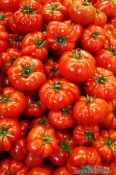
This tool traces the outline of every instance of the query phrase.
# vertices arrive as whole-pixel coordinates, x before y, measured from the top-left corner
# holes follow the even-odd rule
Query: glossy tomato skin
[[[94,142],[95,139],[98,138],[99,134],[99,129],[98,125],[87,125],[77,124],[73,131],[73,137],[74,139],[76,144],[81,146],[88,145],[89,145]]]
[[[6,50],[8,46],[8,40],[9,36],[7,32],[6,31],[5,27],[4,26],[0,24],[0,54],[1,52]]]
[[[35,167],[33,168],[29,171],[27,175],[36,175],[40,174],[45,175],[51,175],[50,171],[48,169],[41,167]]]
[[[10,12],[14,12],[19,8],[19,4],[20,0],[10,0],[4,1],[6,0],[0,0],[0,9],[4,10],[2,11]]]
[[[7,117],[10,118],[16,118],[20,116],[18,115],[21,115],[24,110],[26,106],[26,99],[24,94],[23,93],[23,92],[17,90],[11,87],[8,87],[4,88],[1,96],[0,97],[0,112],[1,116]]]
[[[45,126],[46,125],[34,125],[36,126],[32,127],[28,135],[27,140],[28,144],[27,145],[28,150],[32,153],[36,155],[40,155],[41,157],[45,158],[52,154],[54,150],[57,145],[57,141],[55,137],[55,132],[53,128]]]
[[[95,73],[94,73],[93,77],[92,77],[84,84],[84,88],[86,93],[92,96],[97,96],[95,97],[106,99],[104,100],[109,101],[116,97],[116,77],[112,74],[114,73],[106,69],[100,67],[96,67]]]
[[[102,11],[98,9],[96,11],[96,16],[94,20],[94,25],[101,26],[102,27],[106,24],[107,20],[107,15]]]
[[[24,120],[24,119],[19,122],[19,123],[21,131],[20,134],[20,139],[24,139],[27,135],[28,131],[30,128],[30,124],[28,120]]]
[[[90,25],[90,26],[85,29],[84,29],[81,39],[81,43],[83,48],[89,52],[93,53],[99,51],[104,45],[106,39],[106,35],[102,27],[94,25]]]
[[[73,2],[70,7],[69,10],[70,17],[72,20],[73,21],[79,24],[83,25],[87,25],[92,24],[95,18],[96,10],[92,4],[91,6],[91,3],[84,1],[84,2],[81,0],[77,1],[73,1]]]
[[[93,145],[98,151],[101,157],[103,162],[106,163],[112,163],[116,158],[116,151],[115,146],[116,148],[116,131],[114,130],[102,130],[100,133],[100,135],[95,141],[93,144]]]
[[[19,57],[8,70],[7,72],[8,78],[12,85],[16,88],[22,91],[31,91],[35,90],[41,86],[39,85],[41,85],[46,81],[46,77],[44,73],[44,70],[42,62],[39,60],[38,59],[27,56],[22,56],[24,57]]]
[[[8,174],[23,175],[27,175],[28,171],[28,167],[27,167],[20,161],[18,161],[8,158],[5,159],[4,158],[0,164],[0,174],[8,175]]]
[[[22,43],[23,35],[14,34],[13,32],[13,34],[9,34],[9,47],[12,48],[21,49],[22,47]]]
[[[62,4],[59,2],[50,2],[52,3],[48,3],[43,6],[42,14],[44,22],[44,23],[48,23],[47,24],[51,21],[64,21],[64,18],[65,20],[68,16],[68,11],[66,7]]]
[[[109,107],[108,103],[104,100],[100,98],[94,98],[82,96],[81,95],[77,103],[75,104],[73,112],[74,112],[74,116],[75,118],[79,123],[91,125],[92,124],[97,124],[103,121],[106,115],[109,111]]]
[[[37,59],[42,60],[46,58],[48,54],[48,48],[49,50],[48,42],[46,40],[46,33],[38,32],[33,32],[35,33],[30,33],[26,35],[23,39],[22,44],[22,52],[21,50],[22,55],[26,55],[31,56],[35,58],[39,58]]]
[[[20,51],[17,49],[12,48],[8,48],[4,53],[3,51],[0,55],[2,64],[2,68],[1,66],[2,73],[8,74],[7,73],[7,71],[13,63],[19,56],[20,58]]]
[[[46,83],[43,84],[40,89],[39,92],[40,99],[47,108],[51,110],[58,110],[66,107],[72,103],[73,102],[77,100],[79,96],[79,90],[78,86],[77,86],[74,84],[66,80],[66,79],[55,78],[51,80],[47,80]]]
[[[102,49],[100,50],[95,54],[96,64],[96,65],[107,69],[113,72],[115,76],[116,74],[116,56],[114,51],[113,50],[109,51],[111,50]]]
[[[0,24],[3,25],[4,25],[4,27],[8,30],[10,30],[10,26],[9,23],[11,18],[13,14],[12,12],[8,12],[0,11]]]
[[[17,143],[18,140],[20,135],[20,127],[17,121],[15,119],[7,118],[3,118],[5,117],[1,118],[0,119],[0,151],[10,151],[12,147],[13,142],[14,143]]]
[[[69,80],[71,80],[77,82],[84,82],[88,80],[94,73],[95,67],[95,60],[93,56],[91,54],[84,50],[74,50],[72,51],[68,51],[64,53],[61,57],[59,61],[59,70],[61,75],[65,78]]]
[[[59,51],[63,52],[68,50],[72,50],[75,46],[76,39],[75,34],[75,30],[68,24],[63,22],[53,21],[49,23],[47,27],[47,40],[51,47],[54,51]]]
[[[72,175],[65,166],[63,167],[57,168],[54,172],[54,174],[52,175]]]
[[[96,166],[96,165],[100,165],[101,163],[101,158],[99,154],[96,149],[92,147],[88,147],[78,146],[79,147],[74,147],[71,154],[70,155],[67,162],[67,167],[70,173],[73,173],[71,174],[78,172],[79,170],[79,173],[81,169],[80,168],[85,165]]]

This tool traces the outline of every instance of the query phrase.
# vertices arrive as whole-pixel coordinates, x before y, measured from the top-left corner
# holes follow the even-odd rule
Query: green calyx
[[[11,137],[13,138],[14,136],[8,132],[7,133],[7,128],[3,126],[0,131],[0,138],[3,138],[4,136]]]
[[[68,152],[69,154],[70,150],[69,141],[68,139],[64,139],[61,143],[60,146],[60,150],[61,152],[64,151]]]
[[[57,73],[57,70],[54,66],[53,68],[52,66],[51,71],[55,73],[56,71]]]
[[[61,110],[64,115],[67,115],[72,106],[71,105],[69,106],[65,107],[67,108],[62,108]]]
[[[106,77],[104,76],[100,77],[98,77],[96,78],[96,82],[100,84],[105,84]]]
[[[93,139],[95,135],[89,130],[88,129],[85,133],[86,135],[85,142],[87,143],[89,141],[93,141]]]
[[[80,51],[77,55],[76,50],[73,50],[72,53],[72,57],[75,59],[80,59],[81,57],[81,53]]]
[[[113,111],[114,116],[116,116],[116,108],[114,108]]]
[[[49,120],[48,122],[44,116],[42,119],[38,119],[38,124],[45,125],[49,125]]]
[[[63,46],[64,48],[65,45],[66,37],[62,37],[58,36],[56,38],[56,42],[60,43],[62,47]]]
[[[36,44],[38,48],[42,48],[46,43],[46,39],[45,41],[41,41],[37,38],[35,38]]]
[[[47,30],[46,29],[47,25],[45,24],[43,24],[40,28],[41,33],[42,32]]]
[[[116,50],[112,49],[114,48],[108,47],[105,49],[113,53],[114,57],[116,54]]]
[[[44,144],[53,140],[50,136],[49,138],[45,133],[44,136],[42,138],[43,144]]]
[[[105,138],[105,144],[109,146],[110,148],[114,150],[115,148],[116,150],[116,148],[113,142],[109,136],[106,140]]]
[[[93,32],[90,36],[94,38],[97,38],[98,34],[99,36],[99,31],[95,31],[97,32]]]
[[[61,87],[61,82],[58,81],[57,83],[56,81],[52,87],[55,91],[59,91],[59,90]]]
[[[0,14],[0,20],[3,21],[5,20],[6,16],[5,14]]]
[[[12,42],[21,42],[22,41],[22,37],[18,37],[18,36],[14,38],[9,38],[9,41]]]
[[[34,9],[33,11],[29,6],[24,6],[22,12],[25,14],[33,14],[34,13]]]
[[[0,103],[6,103],[11,99],[7,96],[0,95],[2,98],[0,99]]]
[[[23,70],[23,72],[19,75],[22,76],[27,77],[28,76],[33,72],[34,68],[34,64],[33,64],[26,68],[22,63],[21,66]]]
[[[51,8],[47,9],[52,12],[53,12],[57,9],[57,5],[53,4]]]
[[[6,63],[4,64],[7,65],[12,65],[13,63],[16,59],[16,57],[12,57],[12,59]]]
[[[93,98],[88,95],[87,96],[86,102],[88,103],[93,102],[94,98]]]
[[[91,3],[87,2],[88,1],[83,1],[83,6],[91,6]]]

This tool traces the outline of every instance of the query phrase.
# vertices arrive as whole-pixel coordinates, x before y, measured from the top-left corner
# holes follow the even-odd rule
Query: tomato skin
[[[37,59],[42,60],[46,58],[48,54],[48,49],[49,47],[47,42],[46,41],[46,33],[38,32],[33,32],[35,33],[30,33],[26,35],[23,39],[22,44],[22,52],[21,50],[22,55],[26,55],[31,56],[35,58],[39,58]]]
[[[96,11],[96,16],[94,20],[94,25],[101,26],[102,27],[106,24],[107,20],[107,18],[106,14],[102,11],[98,9]]]
[[[67,107],[57,111],[49,111],[48,116],[48,117],[50,121],[51,126],[58,129],[64,129],[72,127],[74,123],[73,111],[72,106],[67,106]]]
[[[0,164],[0,174],[6,175],[10,174],[21,175],[26,175],[28,171],[28,168],[25,166],[24,165],[22,162],[11,159],[10,158],[6,158],[5,160],[4,158]]]
[[[101,163],[101,158],[99,154],[96,149],[92,147],[88,147],[78,146],[79,147],[74,147],[71,154],[70,155],[67,162],[67,167],[70,173],[73,173],[71,174],[78,172],[76,171],[80,170],[81,166],[88,165],[93,166],[102,164]]]
[[[93,77],[90,78],[84,85],[85,92],[89,95],[99,97],[97,98],[102,98],[106,100],[107,101],[109,101],[116,97],[116,79],[112,72],[106,69],[100,67],[96,67],[95,73],[94,73]]]
[[[69,13],[70,17],[72,20],[73,21],[79,24],[83,25],[87,25],[92,24],[95,18],[96,10],[94,7],[94,6],[87,2],[88,5],[86,5],[86,1],[82,2],[84,1],[80,0],[78,1],[73,1],[73,3],[71,5],[69,9]]]
[[[5,88],[4,88],[1,96],[0,97],[0,112],[1,116],[7,117],[10,118],[16,118],[20,116],[18,115],[21,115],[24,110],[26,106],[26,99],[23,93],[24,92],[21,92],[11,87],[7,87]]]
[[[13,34],[9,34],[9,47],[12,48],[21,49],[22,47],[22,43],[23,35],[14,34],[13,32]]]
[[[8,31],[10,29],[9,22],[13,14],[12,12],[8,12],[0,11],[0,24],[3,25],[4,25],[4,26]]]
[[[26,120],[22,120],[19,122],[21,131],[20,134],[20,139],[22,139],[26,137],[27,135],[27,133],[30,127],[29,121]]]
[[[71,174],[70,174],[67,168],[65,167],[61,167],[55,170],[53,175],[73,175]]]
[[[0,132],[1,130],[0,134],[1,132],[0,137],[1,135],[0,140],[0,151],[10,151],[12,147],[13,142],[14,143],[17,143],[18,140],[20,135],[20,127],[18,123],[15,119],[9,118],[0,118]],[[4,135],[3,133],[4,131]]]
[[[98,125],[85,125],[80,124],[76,125],[76,126],[73,131],[73,137],[75,141],[76,144],[82,146],[86,145],[90,145],[99,135],[99,129]]]
[[[51,110],[58,110],[66,107],[78,99],[79,95],[79,90],[78,86],[77,86],[74,84],[66,80],[66,79],[55,78],[51,80],[47,80],[46,83],[43,84],[40,89],[39,92],[40,99],[47,108]]]
[[[1,9],[6,12],[14,12],[19,8],[19,4],[20,0],[10,0],[4,1],[6,0],[0,0],[0,9]]]
[[[39,166],[42,164],[43,160],[44,159],[40,157],[40,156],[32,154],[33,153],[29,152],[26,157],[25,160],[25,162],[28,167],[32,167]]]
[[[75,36],[75,30],[68,24],[64,22],[53,21],[49,23],[47,27],[47,40],[51,47],[54,51],[59,51],[63,52],[68,50],[72,50],[75,46],[76,39]]]
[[[46,3],[43,7],[42,14],[44,22],[44,23],[48,23],[47,24],[51,21],[64,21],[64,18],[65,20],[68,16],[68,11],[66,7],[62,4],[59,2],[52,2],[50,3]]]
[[[89,98],[84,96],[80,96],[80,97],[78,101],[74,106],[74,111],[73,109],[75,119],[80,123],[89,125],[93,124],[97,124],[101,122],[102,122],[106,115],[109,111],[109,107],[108,103],[104,100],[100,98],[93,98],[89,97]]]
[[[115,76],[116,74],[116,56],[114,52],[109,50],[102,49],[100,50],[95,54],[96,64],[96,65],[107,69],[113,72]]]
[[[9,36],[7,32],[6,31],[5,27],[4,26],[0,24],[0,53],[6,50],[8,46],[8,40]]]
[[[84,82],[88,80],[94,73],[95,69],[95,60],[93,56],[89,53],[84,50],[75,50],[71,51],[68,51],[64,53],[61,57],[59,61],[59,70],[61,75],[65,78],[72,81],[79,82]]]
[[[116,148],[116,131],[114,130],[102,130],[100,133],[100,135],[95,141],[93,144],[93,145],[98,151],[101,157],[103,162],[106,163],[112,163],[116,158],[116,151],[115,146]]]
[[[41,86],[46,80],[46,75],[45,77],[43,65],[41,61],[35,58],[34,58],[27,56],[21,56],[23,57],[19,57],[8,70],[7,72],[8,78],[11,84],[16,88],[22,91],[31,91],[35,90]]]
[[[10,149],[10,154],[13,159],[19,161],[24,160],[27,154],[27,146],[26,139],[21,139],[19,140],[18,141],[18,142],[12,146],[11,151]]]
[[[30,131],[27,138],[27,143],[28,141],[27,147],[30,152],[36,155],[40,155],[41,157],[45,158],[52,154],[57,145],[57,141],[55,137],[55,133],[54,129],[50,127],[46,127],[45,125],[35,125]]]
[[[1,53],[0,56],[1,57],[2,67],[1,68],[2,72],[6,74],[7,72],[7,71],[16,59],[18,57],[20,57],[20,51],[17,49],[12,48],[8,48],[6,51]]]
[[[48,169],[41,167],[35,167],[33,168],[29,171],[27,175],[36,175],[40,174],[45,175],[51,175],[50,171]]]
[[[106,35],[103,29],[104,28],[102,28],[99,26],[94,25],[90,25],[90,26],[85,29],[84,29],[81,39],[81,43],[83,48],[89,52],[93,53],[99,51],[104,45],[106,39]]]

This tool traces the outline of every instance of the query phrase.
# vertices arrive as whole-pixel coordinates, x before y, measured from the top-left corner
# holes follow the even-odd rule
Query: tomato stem
[[[114,116],[116,116],[116,108],[114,108],[113,111]]]
[[[37,38],[35,38],[37,47],[40,48],[42,48],[46,43],[46,39],[45,41],[41,41]]]
[[[0,14],[0,20],[3,21],[5,20],[6,16],[5,14]]]
[[[7,63],[4,64],[6,65],[12,65],[13,63],[16,59],[16,57],[12,57],[12,60],[7,62]]]
[[[57,9],[57,5],[55,4],[53,4],[51,8],[47,10],[51,10],[49,11],[53,12]]]
[[[86,6],[90,6],[92,4],[90,2],[84,1],[83,0],[83,5]]]
[[[46,120],[46,117],[41,118],[43,119],[38,119],[38,123],[42,125],[49,125],[49,121]]]
[[[56,81],[52,87],[54,89],[57,91],[61,88],[61,82],[58,81],[57,83]]]
[[[89,130],[88,130],[85,132],[86,134],[85,142],[87,143],[90,139],[92,142],[95,135]]]
[[[57,39],[56,42],[59,42],[64,48],[65,45],[66,37],[62,37],[58,36],[55,38]]]
[[[11,99],[7,96],[4,96],[0,95],[2,98],[1,100],[0,98],[0,103],[5,103],[9,101]]]
[[[105,141],[105,144],[109,146],[110,148],[115,149],[116,148],[113,142],[109,136]]]
[[[8,132],[7,133],[7,128],[3,126],[0,131],[0,138],[3,138],[5,136],[12,137],[13,139],[14,136]]]
[[[81,53],[80,51],[77,55],[76,52],[76,50],[73,50],[72,53],[72,57],[75,59],[80,59],[81,55]]]
[[[93,102],[94,98],[93,98],[88,95],[87,96],[86,102],[88,103]]]
[[[46,29],[47,25],[45,24],[43,24],[40,28],[41,33],[42,32],[47,30]]]
[[[93,32],[90,36],[94,38],[97,38],[98,34],[99,36],[99,31],[95,31],[97,32]]]
[[[24,6],[22,12],[26,14],[33,14],[34,12],[35,11],[31,10],[29,6],[27,7],[28,6]]]
[[[104,84],[106,79],[106,77],[102,76],[103,77],[98,77],[96,78],[96,82],[100,84]]]
[[[21,42],[22,41],[22,37],[18,36],[17,36],[13,38],[9,38],[9,41],[12,42]]]
[[[42,138],[43,144],[44,144],[53,140],[50,136],[49,138],[45,133],[44,136]]]
[[[62,151],[60,152],[65,151],[69,153],[70,151],[69,140],[68,139],[64,139],[61,143],[60,146],[61,150]]]
[[[67,108],[62,108],[61,110],[63,114],[67,115],[72,106],[71,105],[69,106],[65,107]]]
[[[37,102],[38,103],[40,99],[36,94],[32,95],[31,98],[32,102]]]
[[[23,70],[24,70],[20,75],[20,76],[24,76],[25,77],[29,76],[29,74],[31,74],[33,72],[34,68],[34,64],[30,65],[27,69],[23,64],[20,64]]]

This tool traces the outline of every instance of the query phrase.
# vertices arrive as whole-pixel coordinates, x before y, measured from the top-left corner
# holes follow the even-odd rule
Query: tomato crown
[[[71,105],[69,106],[65,107],[67,108],[62,108],[61,110],[64,115],[67,115],[69,111],[72,107]]]
[[[53,140],[52,138],[47,136],[47,134],[43,134],[45,135],[42,137],[43,144],[44,144]]]
[[[105,144],[107,145],[112,149],[116,149],[116,148],[113,142],[109,136],[106,140],[105,138]]]
[[[48,25],[44,24],[40,27],[40,30],[41,32],[46,31],[47,26]]]
[[[91,6],[92,4],[92,3],[85,1],[83,1],[83,6]]]
[[[77,55],[76,50],[73,50],[72,53],[72,57],[75,59],[80,59],[81,57],[81,53],[80,51]]]
[[[5,20],[6,16],[5,14],[0,14],[0,20],[3,21]]]
[[[42,48],[46,43],[46,39],[45,41],[41,41],[37,38],[35,38],[35,41],[38,48]]]
[[[22,64],[20,64],[23,70],[23,72],[19,75],[22,76],[27,77],[28,76],[33,72],[34,68],[34,63],[32,64],[27,68]]]
[[[93,98],[88,95],[87,94],[86,102],[88,103],[93,102],[94,98]]]
[[[34,13],[34,9],[33,11],[29,6],[24,6],[22,12],[25,14],[33,14]]]
[[[65,45],[66,37],[62,37],[58,36],[56,38],[56,42],[60,43],[60,45],[64,47]]]
[[[116,55],[116,50],[112,49],[114,48],[108,47],[106,49],[111,52],[114,54],[112,55]]]
[[[21,42],[22,41],[22,37],[21,36],[18,36],[14,37],[10,37],[9,40],[11,42]]]
[[[116,108],[113,109],[114,116],[116,116]]]
[[[100,77],[98,77],[96,78],[96,82],[100,84],[105,84],[106,77],[104,76]]]
[[[11,99],[7,96],[0,95],[2,98],[1,100],[0,98],[0,103],[5,103],[9,101]]]
[[[86,144],[88,141],[93,141],[93,140],[95,136],[92,132],[91,130],[86,130],[88,131],[85,131],[86,136],[85,140]]]
[[[15,60],[16,62],[16,57],[12,57],[12,59],[4,64],[5,65],[12,65]]]
[[[55,82],[51,88],[53,88],[56,92],[59,91],[60,87],[61,89],[61,82],[57,81],[58,82]]]
[[[0,131],[0,139],[4,137],[4,136],[11,137],[13,138],[14,136],[8,132],[7,131],[7,127],[3,126],[2,127]]]
[[[62,154],[62,151],[65,151],[69,153],[70,151],[69,140],[67,138],[63,140],[60,144],[60,151]]]
[[[52,12],[53,12],[57,9],[57,5],[55,4],[54,4],[50,7],[52,8],[47,9]]]
[[[98,34],[99,36],[99,31],[95,31],[97,32],[93,32],[90,36],[94,38],[97,38]]]
[[[44,115],[42,119],[38,119],[38,124],[45,125],[49,125],[49,120],[48,122],[45,116]]]

